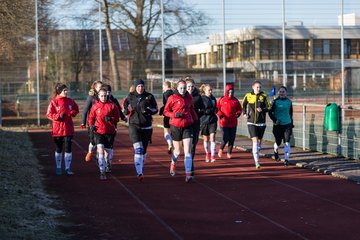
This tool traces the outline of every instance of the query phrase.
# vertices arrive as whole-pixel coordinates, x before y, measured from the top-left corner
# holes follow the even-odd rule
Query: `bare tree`
[[[34,6],[33,2],[24,0],[4,0],[0,2],[0,54],[8,60],[12,60],[14,58],[15,50],[25,41],[26,37],[29,37],[33,32],[34,20],[33,22],[34,10]]]
[[[109,56],[112,70],[113,74],[113,86],[115,91],[119,91],[119,74],[117,62],[116,57],[116,53],[114,50],[112,41],[111,28],[109,13],[108,1],[106,0],[102,0],[103,11],[105,20],[105,27],[107,38],[109,49]]]
[[[0,56],[2,56],[9,60],[13,59],[18,51],[24,48],[28,50],[29,44],[28,40],[34,37],[35,21],[35,10],[34,1],[22,0],[2,0],[0,3]],[[47,10],[50,0],[38,0],[39,29],[41,31],[46,31],[51,24]],[[32,55],[30,50],[30,55]]]
[[[147,63],[153,51],[160,42],[160,36],[155,34],[156,31],[161,32],[161,27],[160,23],[161,17],[161,9],[160,0],[126,0],[124,1],[108,0],[112,13],[112,24],[125,31],[135,39],[135,44],[134,48],[135,52],[135,56],[133,68],[133,77],[138,78],[145,78],[145,70],[147,67]],[[176,35],[181,35],[185,37],[191,34],[201,34],[204,26],[208,24],[209,20],[204,14],[203,12],[199,11],[193,6],[187,4],[181,0],[176,1],[170,0],[163,0],[164,14],[164,21],[165,25],[164,30],[164,37],[166,40]],[[152,38],[156,39],[155,43],[149,50],[149,44]]]

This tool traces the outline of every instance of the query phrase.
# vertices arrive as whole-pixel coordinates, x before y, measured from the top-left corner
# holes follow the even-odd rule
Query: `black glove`
[[[180,112],[176,112],[175,117],[177,118],[181,118],[182,117],[182,113]]]
[[[107,116],[105,116],[105,121],[111,121],[111,117]]]
[[[92,125],[89,127],[92,132],[95,132],[96,130],[97,129],[95,125]]]
[[[151,115],[152,113],[152,112],[148,106],[147,108],[143,109],[142,112],[143,114],[147,115]]]
[[[60,118],[63,119],[65,118],[66,114],[67,113],[63,112],[61,113],[60,114]]]
[[[164,111],[164,106],[162,106],[159,111],[159,115],[162,116]]]

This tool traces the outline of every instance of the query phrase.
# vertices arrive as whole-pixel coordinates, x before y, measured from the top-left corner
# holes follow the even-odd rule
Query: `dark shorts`
[[[275,138],[277,142],[277,143],[281,143],[282,140],[284,140],[284,144],[286,142],[290,142],[290,140],[292,133],[292,125],[290,124],[286,125],[274,125],[273,128],[273,133]]]
[[[216,133],[217,127],[217,122],[213,123],[207,124],[201,126],[201,135],[205,136],[209,136],[212,133]]]
[[[144,129],[131,125],[130,124],[128,129],[129,131],[129,135],[131,140],[133,144],[138,142],[142,142],[143,144],[144,145],[150,142],[151,142],[152,134],[153,130],[152,128],[148,129]]]
[[[248,131],[251,138],[256,137],[260,139],[262,139],[263,138],[266,127],[267,126],[257,126],[248,124]]]
[[[72,151],[72,148],[71,150],[73,136],[62,136],[60,137],[55,137],[53,138],[56,145],[56,152],[60,153],[61,151],[62,153],[64,142],[65,144],[65,152],[69,152],[68,153]]]
[[[193,138],[193,130],[192,126],[190,126],[183,128],[179,128],[172,125],[170,125],[170,129],[173,141],[182,141],[184,139],[189,138]]]
[[[104,148],[108,148],[112,149],[116,133],[111,135],[103,134],[94,133],[94,137],[95,143],[96,145],[101,144],[105,145],[104,146]]]
[[[170,126],[169,122],[170,118],[165,116],[164,116],[163,120],[163,124],[164,128],[170,128]]]

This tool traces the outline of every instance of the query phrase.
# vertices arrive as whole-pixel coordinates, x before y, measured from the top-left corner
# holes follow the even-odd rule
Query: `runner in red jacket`
[[[68,88],[65,84],[57,83],[54,88],[53,98],[50,103],[47,110],[47,118],[52,120],[52,136],[54,139],[56,146],[55,156],[56,164],[56,174],[61,176],[62,172],[62,157],[63,145],[65,142],[65,152],[64,156],[65,168],[65,172],[67,176],[74,175],[70,168],[72,159],[72,152],[71,147],[72,143],[72,139],[74,135],[74,125],[72,119],[74,117],[80,112],[78,106],[73,99],[67,97]]]
[[[106,89],[103,88],[99,90],[98,96],[100,101],[92,106],[88,119],[89,126],[94,132],[94,137],[95,143],[97,147],[98,157],[98,163],[100,171],[100,180],[106,180],[105,172],[110,172],[111,166],[111,160],[113,153],[112,151],[113,147],[114,140],[116,133],[116,125],[119,121],[120,117],[119,109],[114,103],[109,100],[109,96]],[[108,156],[105,160],[105,150]]]
[[[217,114],[219,118],[219,122],[220,128],[222,132],[222,139],[219,151],[218,150],[218,155],[221,159],[224,147],[228,142],[227,158],[230,159],[231,157],[233,147],[236,135],[236,130],[238,123],[238,117],[242,114],[242,109],[239,101],[234,95],[234,88],[232,84],[227,84],[225,89],[224,96],[218,99],[217,103],[217,107],[218,111]]]
[[[192,100],[192,96],[187,92],[186,87],[186,83],[184,80],[180,80],[177,84],[177,87],[173,94],[168,99],[164,109],[164,116],[170,117],[170,129],[173,141],[174,149],[172,155],[172,160],[170,168],[170,174],[175,177],[175,166],[178,160],[180,154],[181,144],[182,142],[184,149],[185,162],[186,182],[192,181],[191,171],[192,161],[191,151],[193,135],[193,129],[192,125],[198,118],[193,106]]]

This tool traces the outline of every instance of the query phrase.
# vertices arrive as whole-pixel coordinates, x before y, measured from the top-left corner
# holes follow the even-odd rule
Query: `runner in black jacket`
[[[144,81],[139,79],[135,81],[134,85],[135,87],[135,91],[130,93],[127,97],[124,102],[124,115],[130,115],[129,120],[129,135],[133,143],[134,151],[134,160],[135,166],[137,173],[139,182],[142,182],[144,177],[143,174],[143,166],[146,159],[146,152],[148,144],[151,140],[152,132],[153,132],[152,125],[152,116],[158,112],[157,103],[154,97],[151,93],[146,92],[144,86]]]

